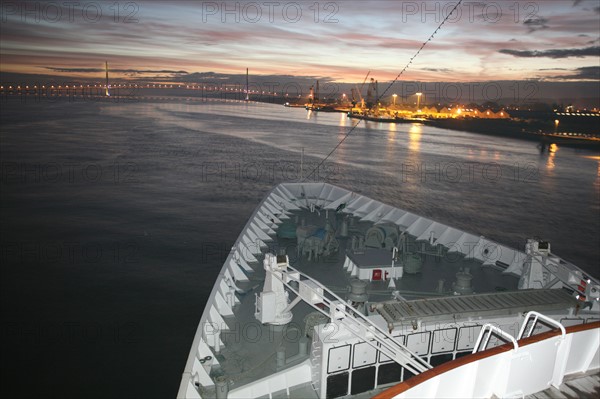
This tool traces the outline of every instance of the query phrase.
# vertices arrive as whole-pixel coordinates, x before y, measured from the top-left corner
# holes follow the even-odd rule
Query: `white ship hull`
[[[552,386],[559,389],[565,377],[599,368],[599,283],[577,267],[553,255],[546,243],[529,240],[525,253],[325,183],[293,183],[276,186],[254,211],[236,242],[217,279],[203,313],[189,355],[178,394],[179,398],[223,397],[234,398],[263,397],[424,397],[482,397],[532,394]]]

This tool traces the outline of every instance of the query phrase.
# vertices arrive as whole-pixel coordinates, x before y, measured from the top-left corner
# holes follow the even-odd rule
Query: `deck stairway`
[[[344,300],[335,294],[322,284],[287,264],[287,269],[283,274],[282,282],[289,290],[297,295],[288,308],[292,307],[301,299],[323,314],[331,318],[332,322],[341,325],[351,333],[409,370],[416,375],[433,367],[395,339],[388,333],[383,330],[367,317],[358,312]]]

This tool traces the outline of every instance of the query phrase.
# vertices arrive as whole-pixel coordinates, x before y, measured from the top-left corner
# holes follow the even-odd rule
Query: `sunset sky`
[[[197,72],[240,73],[248,66],[254,74],[270,74],[327,77],[340,82],[361,81],[370,69],[381,81],[393,79],[457,2],[365,1],[233,1],[221,2],[191,1],[163,2],[155,1],[111,2],[41,2],[2,1],[1,30],[1,71],[8,72],[97,77],[107,59],[114,74],[132,78],[177,77]],[[537,79],[561,81],[568,80],[598,80],[600,65],[600,7],[598,1],[512,1],[465,2],[413,63],[404,76],[411,80],[464,82],[468,81]]]

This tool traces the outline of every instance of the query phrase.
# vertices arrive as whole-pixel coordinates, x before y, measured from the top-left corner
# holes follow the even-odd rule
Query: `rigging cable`
[[[413,61],[420,53],[429,42],[430,42],[445,23],[460,5],[463,0],[459,0],[449,13],[445,17],[428,39],[422,43],[422,44],[415,54],[410,58],[408,62],[386,88],[381,95],[378,96],[375,101],[375,107],[379,102],[379,101],[399,79],[401,76],[408,68]],[[348,132],[344,135],[331,151],[321,160],[317,166],[313,168],[309,174],[301,180],[303,182],[310,178],[344,142],[360,123],[363,119],[359,119],[357,123],[350,128]],[[369,111],[373,108],[372,106]]]

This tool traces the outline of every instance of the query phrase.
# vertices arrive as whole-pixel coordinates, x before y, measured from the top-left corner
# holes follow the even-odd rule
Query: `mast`
[[[106,77],[105,94],[106,96],[110,96],[109,89],[109,85],[108,68],[108,63],[109,62],[105,61],[105,69]]]
[[[249,101],[249,70],[247,67],[246,74],[246,96],[245,101]]]
[[[318,103],[319,99],[319,80],[317,80],[316,83],[316,89],[314,101],[316,103]]]

